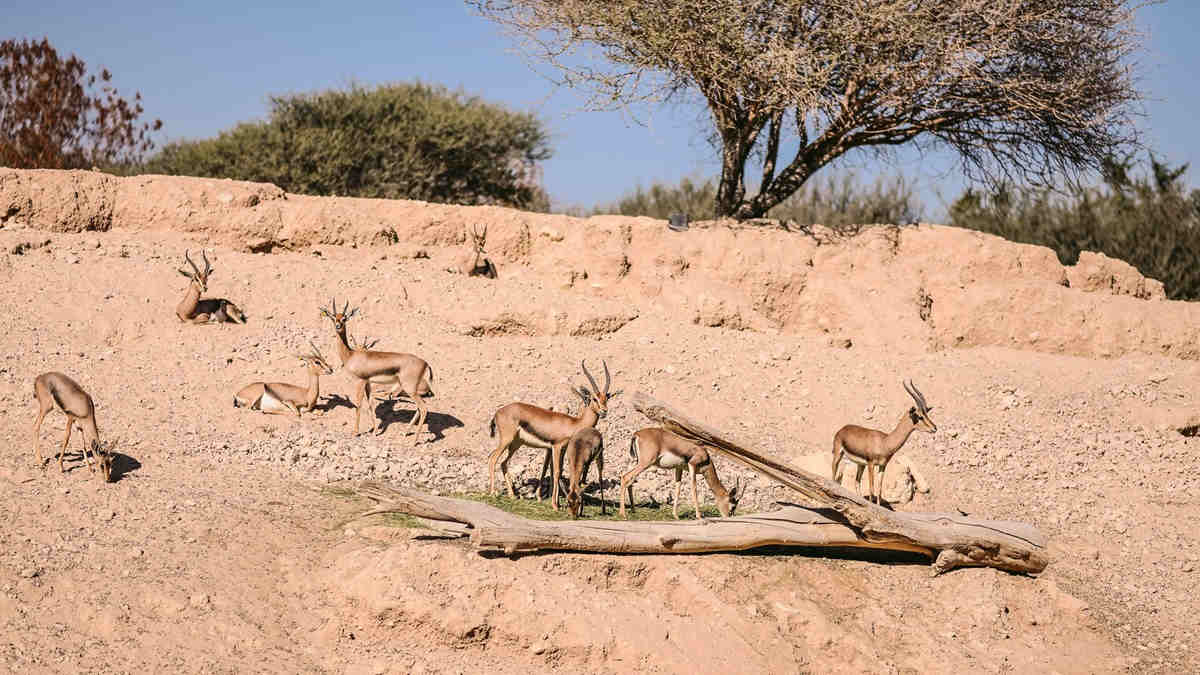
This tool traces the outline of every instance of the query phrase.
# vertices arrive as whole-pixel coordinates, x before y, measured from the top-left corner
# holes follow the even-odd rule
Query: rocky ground
[[[245,326],[183,326],[172,313],[187,284],[175,271],[195,235],[152,231],[52,232],[10,219],[0,231],[0,428],[12,442],[0,461],[0,663],[19,671],[365,672],[513,672],[552,666],[569,671],[905,672],[1188,672],[1200,662],[1195,584],[1200,578],[1200,540],[1190,523],[1198,514],[1200,404],[1194,387],[1200,363],[1176,358],[1182,347],[1140,349],[1103,359],[1087,350],[989,345],[953,348],[925,338],[894,341],[831,326],[708,325],[665,301],[636,301],[633,289],[580,287],[540,273],[536,263],[502,265],[498,283],[448,274],[453,248],[314,246],[256,254],[221,244],[208,248],[215,268],[209,294],[238,301],[251,317]],[[901,452],[929,483],[930,491],[899,507],[1030,522],[1051,537],[1053,564],[1037,579],[984,570],[961,570],[934,579],[925,563],[768,552],[681,557],[554,554],[503,558],[377,517],[354,519],[368,505],[330,489],[368,477],[446,493],[481,491],[486,485],[487,421],[496,407],[516,399],[574,411],[569,390],[583,358],[596,370],[606,358],[618,388],[649,393],[790,462],[827,452],[834,431],[846,422],[889,428],[910,403],[899,380],[913,377],[932,405],[938,434],[914,436]],[[323,409],[298,421],[232,408],[232,392],[255,379],[305,381],[294,355],[313,340],[335,364],[332,330],[317,311],[332,295],[363,307],[350,332],[382,338],[378,348],[417,352],[435,367],[429,429],[414,447],[403,432],[411,412],[405,404],[379,403],[380,435],[352,437],[351,379],[340,371],[321,379]],[[50,369],[68,372],[94,395],[102,435],[120,439],[119,481],[102,485],[72,454],[66,475],[37,465],[30,442],[33,376]],[[628,438],[645,420],[619,397],[603,425],[610,477],[629,469]],[[722,463],[722,478],[748,486],[741,510],[767,510],[788,492]],[[638,501],[669,499],[670,477],[651,471],[638,481]],[[64,418],[52,414],[42,430],[45,456],[60,442]],[[1092,333],[1107,345],[1132,343],[1097,317]],[[525,480],[540,466],[528,450],[513,462]],[[1108,295],[1178,313],[1179,303]]]

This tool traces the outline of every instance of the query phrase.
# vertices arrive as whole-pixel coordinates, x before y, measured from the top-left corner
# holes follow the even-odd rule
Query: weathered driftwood
[[[897,545],[907,550],[922,549],[935,558],[933,568],[936,574],[961,566],[988,566],[1011,571],[1036,574],[1042,571],[1048,563],[1046,540],[1035,528],[1023,523],[1004,521],[987,521],[945,514],[927,514],[891,511],[866,501],[832,481],[789,466],[777,460],[754,452],[734,441],[726,434],[689,418],[663,403],[638,392],[631,401],[635,409],[674,433],[703,444],[799,492],[819,507],[830,509],[841,515],[866,543]]]
[[[512,552],[536,549],[626,553],[689,553],[742,550],[766,546],[834,547],[916,552],[933,557],[935,575],[960,566],[988,566],[1035,575],[1047,566],[1046,540],[1027,524],[999,521],[986,521],[951,515],[893,512],[865,501],[837,484],[744,448],[726,435],[688,418],[662,403],[638,393],[632,398],[635,408],[672,431],[701,443],[794,489],[812,501],[815,508],[788,506],[768,513],[695,521],[670,522],[624,521],[536,521],[520,517],[478,502],[437,496],[366,482],[357,491],[381,503],[371,512],[398,511],[436,521],[463,523],[475,545]]]

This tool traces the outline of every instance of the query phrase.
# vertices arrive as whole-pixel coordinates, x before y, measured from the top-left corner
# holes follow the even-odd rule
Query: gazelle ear
[[[591,393],[587,388],[581,386],[575,389],[576,392],[583,400],[586,403],[590,402],[591,398],[592,398]]]
[[[618,391],[612,392],[607,395],[608,399],[612,399],[620,395],[623,391],[623,389],[619,389]]]
[[[190,273],[181,269],[176,270],[182,275],[190,279],[194,276]]]

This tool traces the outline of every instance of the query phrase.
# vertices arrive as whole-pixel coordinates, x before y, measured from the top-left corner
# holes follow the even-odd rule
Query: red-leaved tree
[[[46,38],[39,42],[10,40],[0,41],[0,166],[19,168],[70,168],[105,167],[138,161],[145,152],[154,146],[149,134],[161,128],[163,122],[139,123],[138,119],[143,111],[140,93],[135,93],[132,103],[121,97],[111,82],[112,74],[105,68],[97,75],[88,75],[83,61],[73,55],[63,60]]]

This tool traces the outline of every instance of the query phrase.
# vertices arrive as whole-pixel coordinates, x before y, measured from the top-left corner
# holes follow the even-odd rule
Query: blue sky
[[[717,173],[720,164],[706,142],[696,109],[659,109],[642,125],[619,113],[581,112],[582,96],[568,90],[559,90],[531,71],[496,26],[471,14],[462,2],[379,2],[284,4],[238,3],[214,0],[206,3],[123,3],[119,9],[105,9],[95,2],[24,2],[5,10],[0,38],[48,38],[60,53],[75,53],[93,69],[108,67],[122,93],[142,92],[147,116],[164,120],[162,140],[212,136],[236,123],[265,117],[268,95],[340,87],[353,81],[366,84],[419,79],[441,84],[540,115],[553,133],[554,158],[544,164],[544,182],[557,207],[612,201],[639,183]],[[1200,171],[1200,134],[1194,131],[1200,96],[1195,26],[1200,26],[1200,2],[1173,0],[1141,10],[1138,22],[1149,35],[1141,62],[1142,87],[1148,95],[1143,129],[1152,148],[1172,163],[1192,163]],[[929,217],[938,217],[943,210],[939,195],[951,200],[963,186],[947,156],[904,157],[896,167],[915,178]],[[864,179],[896,169],[860,162],[853,167]],[[1197,171],[1188,174],[1195,186]]]

